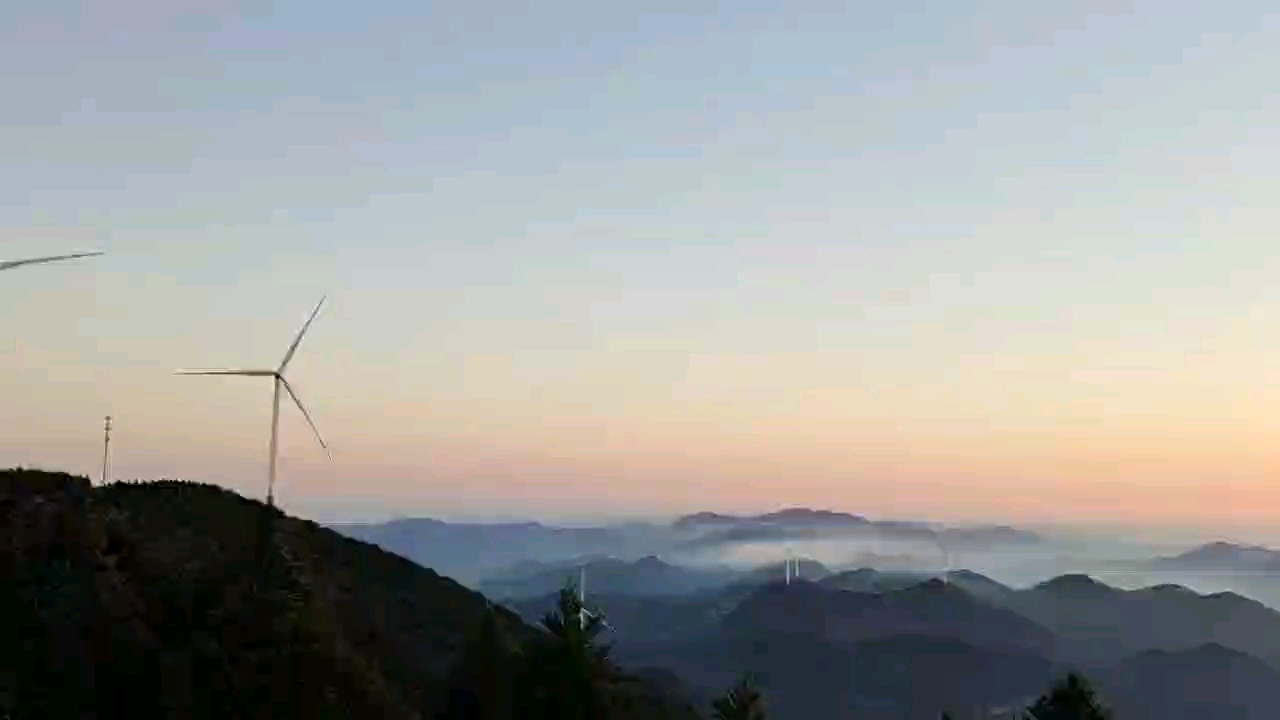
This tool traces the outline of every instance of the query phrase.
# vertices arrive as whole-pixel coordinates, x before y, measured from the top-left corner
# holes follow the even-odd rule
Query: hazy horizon
[[[178,367],[274,366],[318,298],[331,297],[290,372],[334,453],[328,463],[293,407],[283,409],[280,497],[286,509],[459,517],[673,516],[692,511],[759,512],[786,506],[829,507],[876,517],[1266,533],[1280,521],[1278,387],[1267,379],[1277,353],[1274,170],[1280,160],[1280,97],[1266,91],[1280,59],[1280,19],[1266,3],[1077,3],[1048,12],[1014,1],[857,7],[833,2],[644,5],[643,11],[575,0],[530,6],[495,4],[236,2],[65,2],[0,9],[0,64],[8,110],[0,123],[0,259],[102,248],[108,256],[0,273],[6,344],[0,362],[0,462],[99,474],[102,416],[116,416],[112,477],[201,479],[262,497],[270,407],[268,382],[172,377]]]

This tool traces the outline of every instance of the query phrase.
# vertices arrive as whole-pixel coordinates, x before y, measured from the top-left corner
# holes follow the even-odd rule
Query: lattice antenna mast
[[[104,432],[104,445],[101,482],[103,485],[107,484],[109,476],[109,450],[111,438],[112,422],[112,416],[109,415],[105,417]]]

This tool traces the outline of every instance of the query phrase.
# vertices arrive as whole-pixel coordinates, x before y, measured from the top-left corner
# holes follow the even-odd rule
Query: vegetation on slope
[[[485,627],[490,645],[519,649],[541,647],[541,633],[468,589],[404,559],[210,485],[171,481],[91,487],[86,478],[27,470],[0,471],[0,584],[0,612],[17,632],[0,633],[0,712],[12,717],[247,718],[435,717],[446,713],[470,630]],[[682,717],[681,710],[652,688],[611,668],[605,692],[611,705],[630,711],[593,717]]]

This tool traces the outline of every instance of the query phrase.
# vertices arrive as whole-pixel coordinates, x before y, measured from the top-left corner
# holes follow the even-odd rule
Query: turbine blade
[[[323,296],[315,308],[289,348],[279,368],[278,372],[283,374],[287,366],[292,359],[301,343],[306,333],[318,314],[327,299]]]
[[[26,259],[14,261],[0,262],[0,270],[5,270],[28,265],[46,263],[58,261],[103,255],[104,253],[100,251],[87,252],[37,258]]]
[[[313,431],[322,448],[324,448],[328,457],[332,460],[332,457],[328,447],[321,435],[311,416],[296,393],[286,379],[281,376],[277,375],[277,377],[282,384],[301,412]]]
[[[267,370],[255,370],[230,369],[226,370],[181,370],[175,371],[174,375],[210,375],[233,376],[266,377],[271,377],[276,375],[275,371]]]

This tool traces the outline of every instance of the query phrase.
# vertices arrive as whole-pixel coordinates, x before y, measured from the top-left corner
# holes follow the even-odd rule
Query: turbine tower
[[[598,617],[595,613],[586,608],[585,589],[586,565],[580,566],[580,574],[578,587],[579,593],[579,599],[581,607],[580,618],[580,624],[584,629],[588,619]],[[605,618],[600,618],[602,626],[610,630],[614,630]]]
[[[104,445],[102,469],[102,477],[101,481],[102,485],[107,485],[109,474],[108,470],[109,456],[110,438],[112,427],[112,416],[109,415],[105,417],[104,434]]]
[[[784,568],[785,584],[790,586],[792,579],[800,579],[800,563],[799,559],[793,556],[790,548],[787,548],[784,560]]]
[[[0,271],[7,270],[29,265],[37,264],[41,264],[87,257],[99,256],[105,254],[100,251],[95,251],[55,256],[0,262]]]
[[[256,370],[235,369],[225,370],[179,370],[174,374],[185,375],[204,375],[258,377],[272,377],[274,386],[269,457],[269,466],[267,496],[267,506],[274,507],[274,487],[276,476],[278,449],[279,421],[282,388],[290,396],[308,423],[321,446],[328,454],[328,447],[311,417],[297,394],[285,378],[284,373],[299,347],[305,335],[326,301],[322,297],[293,342],[289,347],[278,369]]]
[[[941,554],[943,563],[942,578],[943,585],[949,585],[951,568],[950,559],[950,554],[943,537],[939,534],[935,534],[935,542]]]

